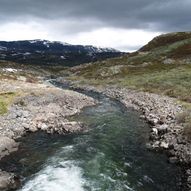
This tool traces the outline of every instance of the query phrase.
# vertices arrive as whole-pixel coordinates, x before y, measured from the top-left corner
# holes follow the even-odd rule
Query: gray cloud
[[[76,27],[73,25],[68,25],[68,32],[83,31],[102,26],[123,28],[130,29],[143,29],[153,31],[175,31],[190,30],[191,22],[191,16],[190,12],[191,8],[191,0],[118,0],[49,0],[0,0],[0,22],[3,23],[15,21],[25,21],[39,19],[46,20],[46,22],[53,21],[59,19],[58,25],[62,24],[62,22],[69,21],[74,23],[78,23]]]

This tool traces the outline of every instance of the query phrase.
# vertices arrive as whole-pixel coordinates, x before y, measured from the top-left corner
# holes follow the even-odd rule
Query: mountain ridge
[[[37,39],[33,40],[11,41],[0,41],[0,59],[3,60],[18,62],[19,63],[41,65],[54,65],[73,66],[89,62],[92,62],[105,59],[119,56],[123,54],[123,53],[119,51],[112,48],[104,48],[96,47],[89,45],[84,46],[82,45],[73,45],[66,43],[58,41],[52,41]]]

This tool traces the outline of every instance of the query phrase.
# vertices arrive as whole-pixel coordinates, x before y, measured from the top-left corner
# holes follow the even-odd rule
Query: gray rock
[[[23,114],[22,115],[22,111],[18,110],[19,111],[16,111],[15,115],[16,113],[16,118],[20,118]]]
[[[158,129],[156,128],[152,128],[152,132],[156,135],[158,135]]]
[[[150,136],[149,137],[150,141],[155,141],[159,139],[159,136],[154,132],[150,133]]]
[[[12,152],[17,150],[18,148],[18,142],[17,144],[14,140],[4,136],[3,138],[1,135],[0,140],[0,159]]]
[[[168,64],[166,65],[170,64],[173,64],[174,62],[174,60],[169,58],[167,60],[166,58],[163,62],[163,64]]]
[[[40,128],[41,130],[46,131],[48,128],[48,126],[44,123],[42,123]]]
[[[149,120],[149,123],[154,126],[158,124],[159,120],[155,118],[156,119],[153,119]]]
[[[178,162],[178,158],[174,156],[175,157],[170,157],[169,160],[170,163],[174,164]]]
[[[155,150],[159,149],[160,147],[160,141],[155,141],[152,145],[152,149]]]
[[[29,112],[27,111],[23,111],[22,114],[23,117],[26,118],[29,116]]]
[[[30,128],[30,125],[26,123],[22,123],[22,127],[27,130]]]
[[[166,149],[170,148],[169,147],[169,144],[163,141],[163,142],[160,143],[160,147]]]
[[[2,191],[6,191],[14,189],[17,189],[20,185],[21,183],[18,177],[17,177],[12,173],[8,173],[0,170],[0,190]]]
[[[166,124],[162,125],[160,125],[156,126],[156,128],[160,134],[164,134],[167,133],[168,127],[168,125]]]

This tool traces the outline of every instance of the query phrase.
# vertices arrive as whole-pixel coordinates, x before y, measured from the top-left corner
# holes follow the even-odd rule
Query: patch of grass
[[[0,115],[7,113],[8,109],[7,108],[7,104],[5,102],[1,101],[0,102]]]
[[[117,85],[121,87],[125,87],[134,89],[138,89],[142,91],[147,91],[152,93],[156,93],[166,95],[177,98],[180,100],[191,103],[191,65],[184,65],[186,64],[178,65],[175,64],[167,65],[159,63],[152,63],[145,67],[139,66],[134,67],[124,66],[119,74],[114,74],[110,71],[110,67],[102,67],[98,68],[98,66],[92,66],[92,70],[89,68],[86,69],[77,76],[73,75],[74,76],[69,79],[81,81],[81,83],[96,85],[105,85],[112,84]]]
[[[182,124],[186,123],[187,119],[189,115],[188,111],[183,111],[185,112],[179,113],[176,117],[176,119],[178,124]]]
[[[13,102],[16,95],[16,93],[14,92],[3,92],[5,93],[0,93],[0,115],[2,115],[6,113],[7,113],[8,109],[8,108]]]
[[[184,44],[178,47],[174,50],[171,52],[170,51],[169,57],[174,58],[186,58],[186,57],[191,55],[191,43],[187,43],[189,44]]]
[[[182,66],[168,70],[164,70],[157,72],[151,72],[153,71],[144,74],[136,75],[130,75],[125,77],[120,80],[120,85],[123,86],[139,89],[144,91],[153,92],[155,93],[167,95],[171,97],[175,97],[183,101],[190,102],[191,102],[191,66],[187,65],[189,66]]]

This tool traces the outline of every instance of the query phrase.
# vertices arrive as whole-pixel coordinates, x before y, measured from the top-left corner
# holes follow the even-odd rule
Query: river
[[[118,102],[99,94],[92,93],[90,94],[101,102],[98,105],[85,108],[81,113],[72,117],[72,119],[83,123],[89,129],[85,132],[71,135],[48,135],[41,132],[30,134],[22,138],[19,151],[6,158],[1,164],[6,170],[14,171],[22,177],[23,184],[19,191],[134,191],[177,191],[181,173],[178,167],[167,162],[167,158],[164,154],[151,152],[147,150],[145,145],[148,140],[149,132],[149,127],[147,123],[139,118],[140,114],[132,109],[126,109]]]

